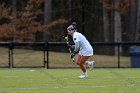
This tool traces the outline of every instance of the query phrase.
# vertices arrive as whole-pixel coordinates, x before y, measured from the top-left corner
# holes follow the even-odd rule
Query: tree
[[[101,0],[103,4],[103,6],[109,11],[105,13],[113,13],[113,16],[111,16],[115,18],[113,18],[114,20],[114,24],[110,24],[112,25],[111,28],[114,28],[114,40],[115,42],[120,41],[118,42],[122,41],[122,35],[120,34],[123,34],[121,30],[123,29],[122,23],[123,23],[121,19],[122,17],[127,16],[127,15],[129,11],[128,11],[131,6],[132,6],[133,2],[133,0],[112,0],[114,1],[108,0]],[[105,16],[108,14],[103,15]],[[103,20],[106,21],[108,20]],[[106,25],[105,23],[104,25]],[[109,21],[109,18],[108,19]]]
[[[17,41],[21,42],[22,41],[35,41],[35,33],[39,31],[42,31],[42,26],[44,25],[41,25],[40,21],[37,20],[39,15],[42,15],[42,9],[41,11],[40,6],[43,2],[43,0],[29,0],[27,3],[27,4],[22,10],[17,12],[17,20],[16,18],[17,28],[16,26],[17,32],[16,31],[17,37]]]
[[[114,18],[114,41],[117,42],[121,42],[122,40],[122,31],[121,28],[122,30],[121,25],[121,18],[119,8],[120,0],[115,0],[115,5]],[[118,47],[115,47],[115,55],[118,55]],[[120,50],[121,52],[121,49]]]
[[[52,12],[52,0],[45,0],[45,4],[44,2],[45,6],[44,9],[45,7],[44,12],[44,23],[45,25],[49,24],[52,20],[52,14],[51,16]],[[46,31],[44,31],[43,36],[43,41],[47,41],[48,40],[47,36],[48,38],[47,34],[48,35],[47,33],[49,33],[49,30],[46,34]]]
[[[123,26],[122,23],[126,23],[122,21],[123,16],[126,16],[129,11],[128,10],[131,5],[132,7],[132,0],[122,0],[124,1],[120,0],[112,0],[114,1],[108,0],[102,0],[103,5],[106,9],[106,10],[104,9],[103,19],[105,20],[103,20],[104,24],[104,36],[108,35],[109,27],[108,25],[107,27],[108,21],[109,23],[109,17],[107,17],[107,13],[110,13],[114,15],[110,17],[110,19],[113,19],[113,25],[112,23],[110,27],[115,29],[112,30],[113,33],[114,31],[114,42],[121,42],[122,40],[123,31],[121,30],[123,30]],[[117,53],[118,49],[119,48],[115,47],[115,55],[119,54]],[[131,22],[132,21],[134,21],[134,13],[133,15],[134,11],[132,14],[133,14]],[[130,26],[132,27],[133,29],[134,27],[131,26],[134,26],[134,24]],[[121,47],[120,49],[120,53],[122,51]],[[105,37],[105,40],[107,40],[107,37]],[[107,9],[108,11],[108,12],[106,11]],[[130,32],[129,35],[131,35]],[[135,32],[134,30],[133,32]]]
[[[109,16],[108,11],[106,7],[107,7],[104,1],[103,2],[103,24],[104,36],[104,40],[105,42],[109,42],[109,35],[110,37],[109,33],[110,29],[109,28],[110,24],[109,23]]]
[[[136,36],[135,41],[139,41],[140,37],[140,0],[137,0],[137,17],[136,30],[136,35],[135,38]]]
[[[130,20],[129,21],[128,31],[129,41],[135,41],[136,33],[136,26],[137,14],[136,16],[137,12],[137,9],[136,0],[134,0],[134,1],[130,8],[129,15],[128,13],[129,19],[127,16],[128,19],[126,20]]]
[[[13,0],[12,3],[12,11],[13,21],[12,19],[13,25],[12,23],[13,29],[13,40],[15,43],[17,35],[16,34],[16,13],[17,15],[16,11],[17,13],[16,4],[16,0]]]
[[[4,40],[5,41],[9,39],[12,40],[12,24],[10,23],[11,19],[11,15],[12,16],[10,12],[11,10],[12,9],[7,6],[5,5],[7,4],[3,3],[0,5],[0,40],[3,41]]]
[[[1,24],[0,25],[0,39],[3,41],[13,41],[13,39],[14,37],[14,41],[20,42],[35,41],[36,41],[36,33],[39,32],[44,32],[48,34],[47,31],[53,28],[54,30],[55,26],[56,26],[64,24],[68,22],[67,20],[63,19],[59,19],[49,22],[51,23],[43,24],[45,23],[41,22],[41,18],[43,17],[43,12],[42,12],[44,8],[42,8],[42,4],[44,4],[44,0],[28,0],[26,4],[21,9],[17,11],[16,8],[17,10],[16,1],[18,0],[14,0],[12,5],[13,7],[11,8],[10,6],[6,6],[6,4],[1,4],[0,7],[0,12],[1,12],[0,16],[0,20]],[[6,22],[1,22],[2,19],[7,20],[9,20]],[[45,15],[48,16],[49,16],[49,12]],[[56,38],[55,38],[56,40],[58,39]],[[59,34],[61,33],[56,33]],[[49,11],[48,9],[47,11]]]

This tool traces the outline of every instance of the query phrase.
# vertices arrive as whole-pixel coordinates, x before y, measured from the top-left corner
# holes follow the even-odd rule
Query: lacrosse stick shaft
[[[69,36],[65,37],[66,42],[69,48],[69,52],[71,56],[71,54],[72,52],[70,47],[69,47],[70,45],[68,41],[68,37]],[[74,62],[75,62],[73,57],[72,60]]]

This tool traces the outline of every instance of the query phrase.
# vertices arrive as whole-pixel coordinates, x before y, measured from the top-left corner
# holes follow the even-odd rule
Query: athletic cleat
[[[88,76],[88,75],[84,73],[80,75],[79,78],[87,78]]]
[[[89,70],[93,70],[93,69],[95,62],[96,61],[88,61],[88,64]]]

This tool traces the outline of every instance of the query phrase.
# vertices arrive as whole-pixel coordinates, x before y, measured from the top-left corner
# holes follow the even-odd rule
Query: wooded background
[[[65,34],[67,26],[71,24],[74,20],[76,22],[78,27],[78,31],[84,34],[90,42],[114,42],[131,41],[133,42],[140,41],[140,0],[0,0],[0,41],[29,42],[35,42],[52,41],[59,42],[63,41],[63,35]]]

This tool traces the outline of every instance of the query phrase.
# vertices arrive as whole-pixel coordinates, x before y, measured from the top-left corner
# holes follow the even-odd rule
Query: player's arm
[[[79,41],[75,43],[74,48],[74,52],[78,53],[80,49],[80,41]]]
[[[71,59],[72,58],[79,52],[80,48],[80,41],[76,42],[75,45],[74,51],[71,55]]]
[[[75,45],[68,45],[70,48],[75,49]]]
[[[68,45],[69,47],[74,49],[74,52],[78,53],[80,48],[80,41],[79,41],[74,44],[76,45]]]

